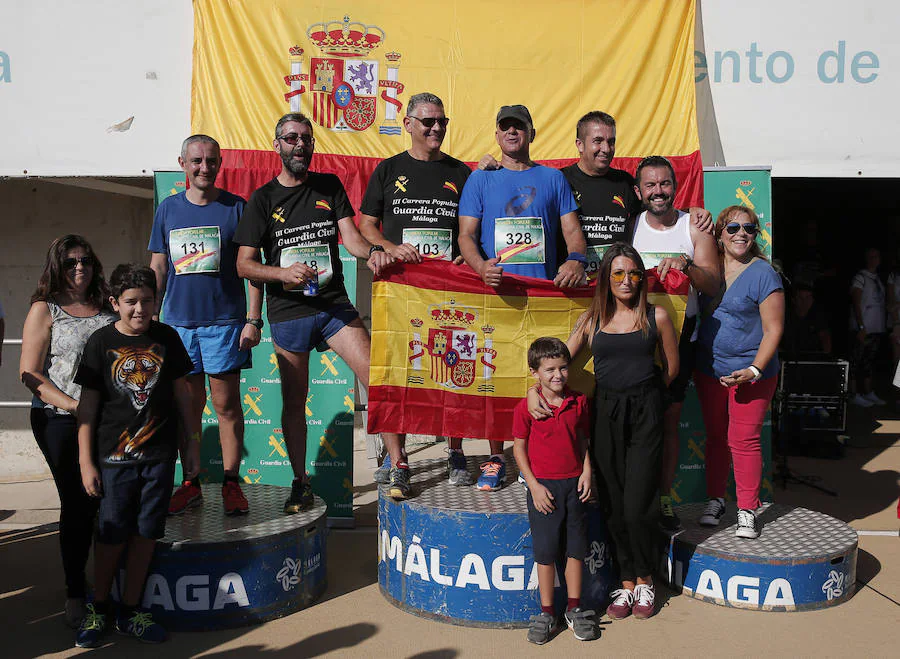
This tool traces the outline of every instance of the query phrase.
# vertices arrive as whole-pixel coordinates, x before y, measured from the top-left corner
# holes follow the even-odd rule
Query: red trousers
[[[724,497],[731,463],[733,462],[738,508],[754,510],[760,506],[759,495],[762,472],[762,456],[760,442],[761,430],[765,415],[777,387],[777,377],[772,377],[753,383],[748,383],[733,387],[724,387],[713,377],[695,370],[694,379],[700,402],[707,435],[705,453],[707,492],[709,498]]]

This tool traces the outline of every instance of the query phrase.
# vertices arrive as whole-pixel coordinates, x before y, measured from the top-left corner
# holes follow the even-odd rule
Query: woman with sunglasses
[[[615,556],[622,587],[612,592],[607,614],[615,620],[633,614],[638,618],[648,618],[655,612],[652,572],[658,564],[658,489],[661,466],[663,433],[663,385],[668,385],[678,374],[678,348],[673,324],[665,309],[647,303],[648,288],[642,259],[634,248],[618,241],[607,249],[599,266],[597,283],[591,305],[578,321],[566,344],[573,356],[587,343],[592,350],[596,383],[594,416],[595,420],[591,448],[598,475],[599,494],[606,510],[608,528],[616,547]],[[653,360],[658,351],[664,364],[662,374]]]
[[[742,206],[730,206],[719,214],[715,227],[725,279],[722,289],[715,299],[701,298],[701,319],[694,381],[700,401],[707,435],[705,456],[708,503],[699,521],[700,525],[717,526],[725,510],[724,498],[730,463],[734,466],[738,510],[736,534],[738,538],[756,539],[760,533],[756,518],[762,471],[760,436],[764,417],[776,389],[778,367],[777,350],[783,332],[785,303],[782,280],[761,254],[756,238],[760,223],[754,211]]]
[[[79,235],[66,235],[52,242],[24,325],[20,369],[21,380],[34,394],[31,413],[31,424],[35,438],[48,463],[56,484],[60,500],[59,538],[66,584],[65,622],[72,627],[77,627],[84,615],[85,583],[85,566],[91,545],[96,504],[84,491],[79,467],[75,415],[81,388],[73,382],[85,342],[94,331],[112,322],[117,318],[108,307],[108,292],[101,265],[88,242]]]

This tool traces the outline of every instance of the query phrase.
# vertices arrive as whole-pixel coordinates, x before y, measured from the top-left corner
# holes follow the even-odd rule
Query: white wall
[[[193,25],[192,4],[187,0],[84,0],[77,2],[58,0],[0,0],[0,113],[3,137],[0,152],[0,175],[69,176],[111,175],[128,176],[152,175],[152,170],[177,168],[173,158],[190,129],[190,89]],[[130,130],[122,132],[107,132],[108,127],[134,116]]]

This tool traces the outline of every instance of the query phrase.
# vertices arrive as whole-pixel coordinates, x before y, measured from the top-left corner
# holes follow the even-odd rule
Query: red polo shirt
[[[589,433],[589,415],[587,397],[583,394],[567,389],[566,397],[558,407],[551,407],[553,414],[545,419],[535,421],[528,412],[526,400],[522,400],[515,408],[513,414],[513,438],[527,439],[527,451],[531,469],[536,478],[555,479],[566,479],[580,476],[583,469],[583,455],[579,438],[579,430],[586,437]]]

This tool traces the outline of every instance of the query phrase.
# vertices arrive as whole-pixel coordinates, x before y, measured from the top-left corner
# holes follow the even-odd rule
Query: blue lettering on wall
[[[11,82],[11,71],[9,55],[4,51],[0,51],[0,82],[4,82],[8,83]]]

